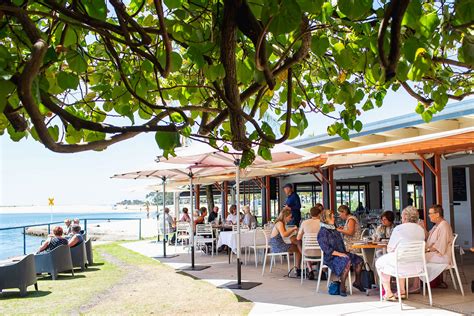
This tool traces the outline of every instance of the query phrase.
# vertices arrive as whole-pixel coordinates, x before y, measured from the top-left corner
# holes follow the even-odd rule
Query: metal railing
[[[22,229],[23,239],[23,254],[26,255],[26,237],[27,233],[26,229],[32,227],[47,226],[48,236],[51,232],[51,225],[64,224],[64,221],[57,221],[55,222],[44,223],[10,227],[0,228],[0,231],[12,230],[17,229]],[[87,225],[88,221],[108,221],[106,222],[115,221],[124,221],[122,220],[131,221],[138,221],[138,237],[140,241],[142,238],[142,227],[141,223],[142,219],[140,218],[84,218],[82,219],[78,219],[84,223],[83,229],[85,234],[87,233]]]

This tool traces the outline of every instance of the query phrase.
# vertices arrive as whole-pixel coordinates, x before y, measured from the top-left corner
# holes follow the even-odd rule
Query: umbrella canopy
[[[166,162],[176,164],[188,164],[191,168],[200,166],[208,168],[203,172],[207,175],[214,173],[219,170],[213,170],[209,168],[234,168],[236,160],[243,154],[235,151],[223,152],[224,143],[218,143],[217,149],[209,145],[200,143],[196,143],[191,146],[176,149],[176,156],[168,159]],[[272,158],[271,162],[259,156],[253,161],[251,168],[272,168],[281,167],[289,164],[296,163],[314,155],[306,151],[283,144],[278,144],[270,150]],[[258,147],[254,147],[254,151],[258,152]],[[163,159],[161,156],[159,159]]]
[[[161,179],[165,178],[168,179],[183,180],[187,180],[189,171],[188,169],[189,165],[164,163],[160,162],[149,166],[142,169],[142,170],[119,174],[112,176],[112,178],[129,179]]]

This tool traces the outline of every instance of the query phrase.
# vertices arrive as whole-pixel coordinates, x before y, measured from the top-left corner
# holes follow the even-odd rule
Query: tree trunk
[[[214,203],[213,192],[212,185],[206,185],[206,194],[208,209],[208,213],[210,213],[214,207]]]

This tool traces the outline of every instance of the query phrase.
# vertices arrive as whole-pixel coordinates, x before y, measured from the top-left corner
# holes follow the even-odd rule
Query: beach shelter
[[[203,175],[210,175],[212,171],[207,171],[213,168],[225,168],[222,170],[234,169],[236,186],[237,226],[237,283],[227,284],[225,288],[247,290],[261,284],[256,282],[242,282],[241,277],[240,219],[240,192],[241,170],[240,165],[242,153],[224,149],[225,144],[219,142],[216,147],[200,143],[190,146],[177,149],[175,157],[170,157],[167,161],[174,164],[184,164],[196,167],[207,168]],[[257,155],[249,170],[260,170],[260,174],[271,174],[277,168],[281,168],[285,165],[298,162],[312,156],[312,153],[283,144],[277,144],[271,151],[272,160],[268,161]],[[258,147],[254,147],[254,151],[258,152]],[[164,158],[158,157],[159,161]]]

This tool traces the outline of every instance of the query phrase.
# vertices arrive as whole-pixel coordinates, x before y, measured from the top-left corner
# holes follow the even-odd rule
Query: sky
[[[47,205],[48,197],[55,197],[55,205],[110,205],[126,199],[144,199],[147,192],[144,188],[151,181],[135,180],[109,179],[113,174],[139,170],[154,163],[154,159],[160,152],[154,139],[154,134],[142,134],[132,139],[110,146],[107,150],[100,152],[89,152],[70,154],[62,154],[51,152],[40,143],[35,141],[31,138],[16,143],[11,141],[7,133],[0,137],[0,206],[25,205]],[[360,119],[363,123],[367,123],[387,119],[414,112],[416,101],[401,90],[395,93],[389,92],[382,107],[363,113]],[[331,123],[330,119],[315,114],[308,117],[309,126],[305,135],[318,135],[326,133],[326,126]]]

